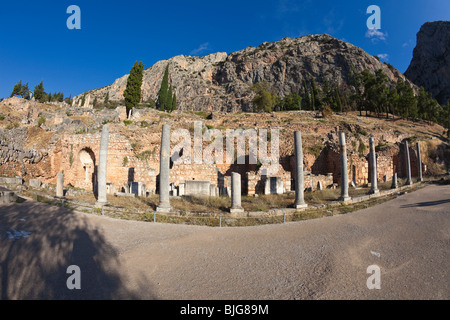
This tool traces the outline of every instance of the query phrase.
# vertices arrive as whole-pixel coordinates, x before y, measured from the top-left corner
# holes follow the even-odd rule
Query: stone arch
[[[76,181],[75,183],[77,187],[83,188],[87,190],[94,190],[95,183],[97,171],[96,160],[95,155],[91,148],[85,147],[78,152],[76,162]]]

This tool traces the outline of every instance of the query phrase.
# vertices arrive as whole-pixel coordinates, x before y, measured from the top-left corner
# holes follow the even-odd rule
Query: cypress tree
[[[314,112],[315,110],[315,104],[316,106],[314,90],[313,85],[313,83],[315,87],[314,80],[313,78],[310,89],[310,103],[313,110]]]
[[[142,93],[141,91],[143,75],[143,70],[144,66],[142,62],[136,61],[131,69],[130,74],[127,80],[127,85],[123,95],[125,99],[125,104],[127,112],[127,116],[129,116],[130,111],[140,102]]]
[[[165,110],[169,111],[170,113],[172,110],[172,104],[173,98],[172,87],[170,84],[167,95],[166,106]]]
[[[108,105],[109,101],[109,91],[108,91],[105,97],[104,102],[105,106]]]
[[[341,95],[339,87],[336,87],[335,91],[336,97],[336,101],[337,107],[340,113],[341,112],[342,114],[343,110],[341,98]]]
[[[173,94],[172,104],[172,108],[170,109],[175,110],[177,109],[177,100],[175,90]]]
[[[167,103],[168,97],[168,93],[169,85],[168,81],[169,77],[168,65],[167,64],[165,71],[161,84],[160,91],[159,89],[157,104],[159,107],[161,111],[163,111],[169,109],[169,107]]]
[[[311,103],[309,93],[307,87],[305,79],[303,82],[304,96],[304,109],[310,109],[311,107]]]

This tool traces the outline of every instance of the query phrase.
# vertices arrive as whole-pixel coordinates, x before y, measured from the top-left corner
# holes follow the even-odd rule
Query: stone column
[[[406,164],[406,170],[407,178],[406,185],[412,185],[411,172],[410,159],[408,142],[409,141],[405,141],[405,152],[406,160],[405,158]]]
[[[422,164],[421,155],[420,146],[418,142],[416,144],[417,151],[418,163],[418,180],[419,182],[423,181],[422,170]]]
[[[170,186],[169,181],[170,159],[170,141],[171,129],[170,125],[163,125],[162,130],[161,140],[160,161],[160,168],[159,191],[159,203],[157,209],[158,212],[170,212],[171,210],[170,202],[169,197]]]
[[[397,175],[397,173],[394,173],[392,180],[392,184],[391,189],[395,189],[398,188]]]
[[[379,194],[379,190],[377,186],[377,166],[375,149],[374,142],[374,138],[370,136],[369,140],[370,148],[370,153],[369,157],[370,157],[371,170],[370,175],[371,173],[371,187],[369,193],[370,194]]]
[[[64,174],[62,173],[58,173],[57,176],[56,194],[56,198],[57,197],[61,198],[64,197],[63,187],[64,185]]]
[[[241,205],[241,177],[239,173],[233,172],[231,176],[231,204],[230,213],[237,213],[244,212],[244,210]]]
[[[339,132],[340,156],[341,154],[341,195],[339,199],[341,201],[347,201],[351,199],[349,196],[348,191],[349,183],[348,176],[347,155],[345,136],[345,132]]]
[[[295,179],[295,196],[296,194],[294,206],[297,209],[304,208],[308,207],[304,200],[304,180],[303,163],[302,140],[301,136],[301,132],[297,131],[294,133],[295,155],[295,168],[296,172]]]
[[[107,204],[106,186],[107,166],[108,143],[109,137],[109,125],[104,125],[102,130],[100,142],[99,161],[98,169],[97,186],[97,205],[102,206]]]

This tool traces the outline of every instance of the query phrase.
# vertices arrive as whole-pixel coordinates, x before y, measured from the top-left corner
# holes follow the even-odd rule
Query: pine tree
[[[22,85],[21,80],[16,84],[14,85],[13,90],[10,96],[11,97],[15,96],[16,95],[20,95],[22,89]]]
[[[162,112],[169,109],[167,103],[168,98],[169,80],[169,73],[168,69],[169,67],[167,64],[165,71],[161,84],[160,91],[159,89],[157,104]]]
[[[29,89],[28,82],[24,85],[23,85],[20,91],[20,96],[22,96],[22,98],[28,99],[29,97],[30,91]]]
[[[143,70],[144,66],[142,62],[136,61],[131,69],[130,74],[127,80],[127,85],[123,95],[124,95],[127,114],[129,116],[131,109],[137,106],[137,104],[141,101],[142,91],[141,91],[143,75]]]
[[[46,96],[46,94],[44,90],[43,81],[41,81],[36,87],[35,85],[34,92],[34,96],[36,100],[42,103],[45,102]]]

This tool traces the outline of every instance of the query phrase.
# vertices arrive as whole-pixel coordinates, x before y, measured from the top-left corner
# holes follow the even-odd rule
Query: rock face
[[[292,39],[285,38],[277,42],[271,43],[266,42],[257,47],[249,47],[237,52],[229,54],[223,53],[215,53],[203,57],[177,56],[157,63],[144,71],[142,91],[144,101],[151,99],[156,100],[166,65],[168,64],[170,81],[177,95],[178,109],[183,110],[211,110],[228,112],[245,111],[251,111],[254,94],[251,89],[252,85],[258,82],[265,81],[269,82],[276,93],[282,98],[292,92],[302,92],[303,80],[309,84],[313,78],[319,86],[326,80],[330,83],[346,85],[352,65],[358,73],[368,68],[371,72],[381,68],[391,80],[396,81],[398,77],[405,78],[398,70],[381,62],[377,59],[360,48],[325,34],[326,35],[310,35]],[[86,93],[101,100],[109,93],[109,99],[118,101],[122,100],[128,74],[116,80],[112,85],[98,89],[97,88],[74,98],[79,100]]]
[[[445,104],[450,98],[450,21],[437,21],[425,23],[417,34],[417,44],[413,52],[413,58],[410,65],[405,73],[406,77],[418,86],[423,86],[427,91],[431,92],[436,100],[441,104]]]

